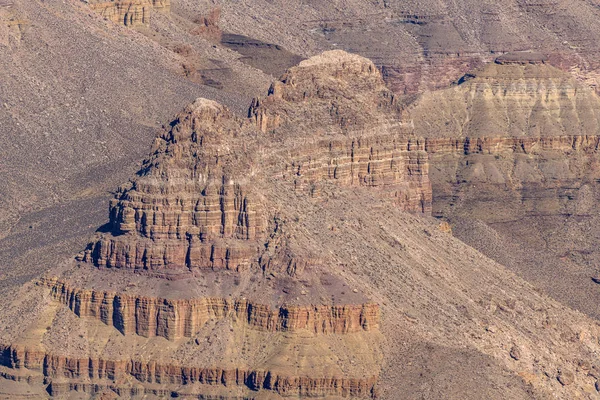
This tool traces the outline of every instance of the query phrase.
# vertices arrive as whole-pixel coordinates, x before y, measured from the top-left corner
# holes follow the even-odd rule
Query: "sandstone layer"
[[[88,0],[86,1],[93,10],[97,12],[105,18],[115,23],[127,26],[144,25],[149,25],[152,12],[168,12],[170,9],[170,0],[112,0],[108,1],[104,0]]]
[[[40,283],[49,287],[53,298],[66,306],[78,316],[94,318],[114,327],[124,334],[135,334],[146,337],[160,336],[170,340],[194,337],[208,321],[229,318],[240,321],[257,330],[268,331],[292,332],[300,330],[306,330],[315,334],[343,334],[361,331],[377,330],[379,322],[379,307],[375,304],[328,306],[283,306],[274,310],[267,305],[255,304],[245,299],[206,298],[184,299],[146,298],[120,293],[99,292],[72,288],[66,283],[54,280],[49,280]]]
[[[215,368],[200,368],[189,366],[170,365],[130,360],[80,359],[44,353],[20,347],[0,348],[0,362],[16,370],[43,371],[47,378],[60,378],[49,386],[49,391],[52,396],[67,395],[75,391],[94,395],[100,390],[106,388],[120,395],[129,396],[149,394],[172,396],[176,391],[165,389],[132,388],[122,387],[110,382],[119,382],[132,376],[142,383],[179,386],[199,384],[209,386],[242,386],[250,390],[271,392],[284,396],[315,397],[333,396],[363,398],[375,398],[375,379],[350,379],[338,377],[317,378],[285,376],[269,371],[255,370],[226,370]],[[61,382],[61,378],[68,378],[72,383]],[[203,396],[202,391],[196,395]],[[97,385],[94,381],[102,382]]]

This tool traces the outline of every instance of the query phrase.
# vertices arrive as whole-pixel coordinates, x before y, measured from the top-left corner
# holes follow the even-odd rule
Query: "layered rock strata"
[[[132,390],[109,382],[120,382],[131,377],[142,383],[178,386],[185,385],[200,384],[210,386],[240,386],[253,391],[261,390],[285,396],[315,397],[334,396],[366,398],[375,398],[375,377],[360,379],[337,377],[314,378],[302,376],[291,376],[281,375],[276,372],[267,370],[255,370],[208,368],[162,364],[155,362],[149,362],[130,360],[110,360],[87,358],[81,359],[51,354],[22,347],[0,347],[0,364],[19,370],[43,371],[48,378],[57,380],[57,384],[51,383],[50,390],[52,395],[60,395],[74,390],[93,394],[95,390],[87,386],[90,380],[103,381],[106,388],[114,387],[125,395],[132,395]],[[162,394],[153,390],[139,389],[143,393]],[[74,383],[60,382],[60,378],[67,378]],[[171,390],[168,394],[177,393]]]
[[[470,204],[487,203],[490,210],[504,209],[504,217],[495,212],[488,212],[494,222],[516,218],[508,210],[515,201],[521,204],[517,209],[530,215],[569,214],[573,212],[567,200],[573,190],[592,182],[597,174],[597,153],[599,142],[600,98],[590,89],[582,86],[567,74],[549,65],[544,55],[522,52],[502,56],[484,68],[466,75],[458,86],[425,95],[410,107],[405,118],[414,124],[416,132],[424,137],[422,144],[431,157],[433,186],[437,204],[433,213],[439,216],[451,213],[452,205],[468,197]],[[474,191],[470,189],[474,184],[487,186]],[[484,210],[478,210],[477,215],[483,217]],[[497,201],[497,206],[489,205]]]
[[[394,201],[399,208],[411,212],[427,214],[431,212],[431,194],[428,172],[428,156],[422,145],[417,141],[411,141],[396,135],[383,135],[371,138],[333,141],[320,141],[309,144],[306,148],[292,154],[292,161],[286,165],[284,177],[292,179],[296,188],[308,191],[312,194],[317,194],[322,183],[329,182],[342,186],[364,186],[378,189]]]
[[[377,187],[388,197],[396,199],[397,205],[404,210],[426,214],[430,212],[431,196],[427,157],[422,148],[409,145],[410,132],[400,120],[400,106],[396,97],[384,84],[380,71],[371,63],[366,63],[360,58],[345,58],[342,52],[333,51],[302,62],[296,67],[292,68],[270,87],[268,98],[254,99],[249,111],[249,118],[263,132],[284,133],[294,141],[290,162],[284,164],[285,177],[293,180],[295,186],[318,192],[320,183],[329,182],[343,186],[360,186]],[[335,137],[322,140],[323,136]]]
[[[299,189],[316,196],[324,184],[331,183],[342,186],[364,186],[373,188],[403,210],[427,214],[431,213],[431,193],[426,152],[418,144],[400,121],[399,107],[393,93],[386,88],[380,73],[371,62],[359,57],[349,57],[334,51],[300,63],[273,85],[266,98],[254,100],[249,112],[249,120],[237,119],[228,109],[207,100],[199,100],[168,127],[156,141],[150,157],[130,186],[122,188],[110,205],[109,234],[103,235],[86,250],[81,260],[102,267],[173,276],[201,270],[227,270],[239,272],[258,266],[264,242],[273,228],[274,213],[269,214],[269,199],[258,189],[260,174],[281,179]]]
[[[596,250],[599,233],[594,207],[600,197],[600,166],[598,154],[600,131],[600,100],[594,91],[552,66],[553,60],[541,54],[522,52],[503,56],[484,68],[470,72],[454,87],[422,96],[407,111],[407,122],[412,121],[430,157],[430,177],[433,189],[433,215],[448,219],[453,225],[453,231],[458,237],[504,265],[511,267],[571,306],[597,317],[597,286],[590,278],[596,275],[600,256]]]
[[[104,0],[89,0],[85,2],[95,11],[107,19],[115,23],[127,26],[144,25],[149,25],[152,12],[168,12],[170,9],[170,0],[112,0],[108,1]]]
[[[600,135],[560,135],[562,136],[538,137],[476,137],[472,138],[468,137],[464,138],[424,138],[422,141],[425,151],[431,155],[438,154],[449,154],[466,155],[479,153],[492,155],[512,152],[526,154],[538,154],[544,151],[553,151],[565,153],[569,153],[575,151],[580,151],[586,153],[592,153],[598,150],[600,145]]]
[[[266,305],[256,304],[246,299],[208,298],[182,299],[152,298],[131,295],[73,288],[68,283],[55,280],[45,280],[39,283],[49,287],[54,299],[67,306],[79,317],[87,317],[96,319],[113,326],[125,335],[136,334],[145,337],[159,336],[171,340],[194,337],[209,320],[232,319],[257,330],[273,332],[292,332],[303,330],[316,334],[343,334],[364,331],[377,330],[379,323],[379,307],[375,304],[350,305],[282,306],[276,309]]]
[[[576,82],[572,76],[545,63],[543,56],[536,53],[519,53],[506,55],[480,69],[464,75],[456,86],[443,90],[424,94],[405,113],[405,122],[414,125],[416,135],[424,137],[531,137],[565,136],[569,135],[586,136],[599,134],[600,108],[600,100],[592,90]]]
[[[225,108],[207,100],[195,102],[193,108],[173,123],[173,127],[158,138],[152,150],[152,157],[146,161],[138,176],[129,188],[124,188],[110,204],[110,220],[108,227],[113,234],[104,236],[89,247],[82,259],[99,267],[118,268],[146,271],[188,272],[195,270],[246,270],[257,258],[258,248],[266,230],[266,218],[258,198],[244,174],[251,163],[250,158],[232,152],[227,147],[241,131],[239,121]]]
[[[29,346],[35,340],[4,346],[2,364],[11,368],[41,371],[53,383],[46,389],[57,396],[74,389],[91,393],[104,388],[132,394],[122,382],[133,379],[145,385],[160,385],[142,392],[158,394],[167,387],[176,392],[180,385],[203,396],[219,385],[229,395],[259,390],[283,396],[310,397],[374,397],[380,362],[380,308],[339,274],[340,264],[300,224],[299,201],[323,202],[322,189],[356,187],[370,192],[390,207],[422,214],[431,213],[431,194],[425,148],[400,123],[400,108],[374,65],[368,60],[341,52],[332,52],[304,61],[275,83],[266,98],[254,100],[247,119],[238,118],[226,108],[210,100],[198,99],[159,134],[139,173],[117,192],[109,207],[109,220],[77,260],[56,268],[58,278],[40,279],[37,288],[47,288],[51,295],[44,312],[48,320],[31,329],[31,336],[41,336],[42,346]],[[97,348],[92,339],[75,347],[63,346],[63,325],[55,320],[56,316],[107,343]],[[157,341],[170,349],[163,354],[146,346]],[[203,347],[205,342],[219,342],[214,349]],[[282,200],[284,193],[298,200]],[[367,367],[352,364],[361,359]]]

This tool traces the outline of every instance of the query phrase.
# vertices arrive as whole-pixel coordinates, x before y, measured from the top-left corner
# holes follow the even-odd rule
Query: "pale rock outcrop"
[[[115,23],[122,24],[126,26],[145,25],[149,24],[152,12],[170,12],[170,0],[84,0],[92,9],[107,19]]]

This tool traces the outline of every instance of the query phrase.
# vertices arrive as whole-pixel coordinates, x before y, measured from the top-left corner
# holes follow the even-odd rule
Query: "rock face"
[[[597,316],[595,302],[583,299],[596,298],[597,293],[589,279],[583,279],[581,275],[593,276],[599,258],[593,243],[598,236],[591,206],[597,201],[600,192],[597,184],[600,174],[598,163],[600,100],[594,91],[578,83],[569,75],[551,66],[542,54],[518,53],[501,56],[496,62],[465,76],[461,83],[448,89],[425,95],[411,106],[408,112],[418,134],[425,137],[425,149],[430,155],[430,174],[434,195],[433,215],[450,219],[459,237],[504,264],[513,268],[547,289],[552,294],[578,308]],[[575,289],[587,292],[576,299],[570,295]],[[551,276],[561,270],[562,278],[559,285]],[[510,247],[512,251],[498,252],[500,247]],[[485,223],[479,225],[473,219]]]
[[[168,12],[170,9],[170,0],[112,0],[108,1],[104,0],[89,0],[85,2],[94,10],[105,18],[119,24],[122,24],[126,26],[145,25],[149,24],[152,12]]]
[[[403,210],[427,214],[431,213],[431,194],[426,153],[402,126],[394,96],[385,86],[379,72],[369,60],[341,52],[330,52],[301,63],[273,85],[267,98],[254,100],[249,112],[250,120],[240,120],[224,107],[208,100],[198,100],[173,122],[155,142],[151,155],[129,188],[122,188],[110,205],[109,234],[103,235],[84,252],[83,260],[97,266],[171,275],[204,270],[246,271],[261,258],[261,242],[265,241],[274,222],[275,214],[269,215],[269,200],[260,189],[262,184],[256,177],[264,175],[281,179],[298,190],[317,196],[324,184],[371,187]],[[284,156],[272,143],[264,143],[267,131],[288,148]],[[308,140],[308,136],[318,136],[317,140]],[[263,134],[256,137],[255,127]]]
[[[234,153],[227,146],[237,140],[236,135],[240,134],[240,122],[222,106],[207,100],[199,100],[173,123],[173,127],[157,139],[152,151],[153,156],[147,160],[131,188],[123,190],[110,205],[110,229],[114,235],[104,237],[92,245],[84,258],[100,267],[148,270],[188,271],[198,269],[211,269],[244,270],[255,259],[259,240],[264,238],[267,220],[257,196],[243,174],[251,168],[251,160]]]
[[[572,213],[562,199],[563,193],[582,183],[592,180],[597,170],[596,154],[599,142],[600,99],[589,89],[583,87],[566,74],[544,63],[542,56],[532,53],[502,56],[497,62],[466,76],[461,84],[445,90],[423,96],[409,109],[408,113],[417,133],[425,137],[425,148],[434,167],[431,176],[439,207],[434,213],[439,216],[449,212],[449,200],[466,194],[473,195],[477,192],[492,201],[485,193],[505,192],[497,207],[488,205],[473,216],[480,217],[485,212],[490,223],[494,217],[512,220],[513,216],[500,217],[499,207],[504,210],[511,208],[526,213]],[[472,184],[486,185],[488,189],[471,191]],[[511,199],[520,198],[520,207],[514,207]]]
[[[210,320],[230,318],[240,321],[257,330],[273,332],[292,332],[303,330],[316,334],[343,334],[377,329],[379,324],[379,307],[375,304],[331,306],[282,306],[278,309],[272,309],[267,305],[256,304],[246,299],[208,298],[183,299],[147,298],[119,293],[102,292],[72,288],[67,283],[54,280],[49,280],[42,283],[50,288],[54,299],[67,306],[79,317],[88,317],[100,320],[106,324],[113,326],[125,335],[136,334],[145,337],[159,336],[171,340],[195,337],[204,325]]]
[[[260,130],[276,135],[282,131],[292,133],[296,141],[304,139],[305,144],[292,152],[292,160],[285,165],[286,178],[293,179],[295,186],[318,193],[321,182],[330,182],[344,186],[370,186],[385,192],[384,196],[396,199],[399,206],[406,210],[429,214],[431,196],[426,153],[414,142],[410,141],[411,135],[400,120],[400,107],[394,94],[385,86],[380,73],[373,64],[360,57],[349,58],[342,51],[331,51],[302,62],[282,76],[281,80],[272,85],[267,98],[254,100],[249,111],[249,116]],[[335,135],[341,139],[320,138]],[[311,119],[304,118],[310,112]]]
[[[428,215],[431,211],[431,196],[427,155],[422,145],[415,141],[407,140],[399,135],[382,135],[373,138],[333,141],[322,141],[309,145],[309,151],[302,151],[293,155],[293,160],[285,166],[286,176],[293,178],[295,187],[309,192],[314,195],[318,195],[323,184],[329,182],[345,187],[360,186],[371,187],[381,192],[383,196],[393,199],[397,206],[404,210]]]
[[[419,99],[409,111],[410,119],[414,122],[416,133],[423,136],[472,138],[479,137],[539,137],[577,135],[586,136],[599,134],[597,122],[600,117],[600,100],[593,91],[576,82],[571,76],[538,60],[543,56],[532,53],[519,53],[499,58],[497,63],[491,63],[482,69],[465,75],[459,84],[449,89],[426,94]]]
[[[0,364],[8,365],[17,370],[43,371],[47,377],[56,379],[48,388],[50,395],[60,397],[76,391],[94,395],[102,389],[109,389],[124,397],[148,394],[172,396],[175,391],[164,388],[155,388],[134,387],[124,384],[112,384],[108,382],[121,382],[126,379],[133,378],[140,382],[152,384],[170,385],[174,387],[182,385],[195,385],[241,387],[256,391],[260,390],[286,396],[315,397],[334,396],[358,398],[374,398],[376,379],[347,379],[339,377],[318,378],[285,376],[266,370],[245,370],[237,369],[225,370],[217,368],[199,368],[190,366],[170,365],[130,360],[83,359],[50,354],[21,347],[0,347]],[[211,389],[206,389],[194,394],[202,396]],[[89,380],[107,383],[89,383]],[[65,377],[72,382],[64,382]]]

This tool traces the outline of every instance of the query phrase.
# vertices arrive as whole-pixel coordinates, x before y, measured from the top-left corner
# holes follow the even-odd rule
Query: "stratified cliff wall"
[[[216,298],[181,299],[151,298],[124,294],[72,288],[68,283],[55,280],[44,280],[39,283],[50,287],[53,298],[66,305],[79,317],[94,318],[114,327],[124,334],[135,334],[146,337],[159,336],[171,340],[187,337],[194,337],[208,320],[229,318],[258,330],[274,332],[292,332],[303,330],[316,334],[343,334],[364,331],[376,330],[379,325],[379,308],[377,304],[346,305],[284,306],[276,308],[254,303],[246,299]]]
[[[490,223],[509,222],[528,216],[553,216],[585,213],[585,201],[577,201],[579,188],[595,183],[600,174],[598,166],[600,99],[592,90],[579,84],[573,77],[549,65],[545,55],[529,52],[502,55],[493,63],[467,74],[458,85],[441,91],[425,94],[407,109],[404,120],[414,125],[416,133],[425,139],[417,139],[429,155],[431,180],[433,189],[433,215],[451,217],[459,209],[463,213]]]
[[[269,202],[269,193],[260,189],[257,183],[261,174],[275,178],[313,196],[318,196],[324,184],[370,187],[401,210],[430,215],[432,198],[427,154],[400,120],[400,109],[392,92],[387,89],[378,70],[370,60],[334,51],[300,63],[273,85],[266,98],[254,100],[249,110],[249,120],[239,119],[223,106],[207,100],[198,100],[174,121],[156,140],[151,155],[131,185],[120,190],[110,205],[109,231],[89,246],[81,259],[102,268],[115,268],[171,276],[206,270],[244,271],[257,264],[275,214]]]
[[[292,161],[285,165],[283,177],[292,180],[296,188],[307,191],[318,196],[320,187],[325,182],[333,183],[342,186],[363,186],[375,188],[381,192],[383,196],[392,199],[399,208],[411,212],[427,214],[431,213],[431,189],[428,173],[429,164],[427,154],[418,142],[413,143],[405,138],[399,138],[395,135],[382,135],[377,137],[329,141],[317,141],[293,152],[291,156]]]
[[[119,360],[109,360],[94,358],[76,358],[52,354],[37,350],[32,350],[22,346],[0,346],[0,364],[18,370],[25,369],[35,371],[43,371],[50,381],[49,391],[54,396],[64,395],[73,390],[95,393],[94,385],[109,388],[114,388],[125,395],[132,395],[131,386],[120,387],[114,383],[133,377],[140,383],[159,384],[163,389],[148,390],[142,387],[137,389],[143,393],[166,394],[172,395],[175,391],[166,388],[195,384],[230,387],[240,386],[252,391],[265,391],[292,397],[315,397],[336,396],[360,398],[374,398],[376,377],[356,378],[330,377],[317,378],[302,376],[290,376],[267,370],[204,368],[166,364],[153,361]],[[68,378],[67,383],[60,378]],[[91,380],[101,383],[90,383]]]

